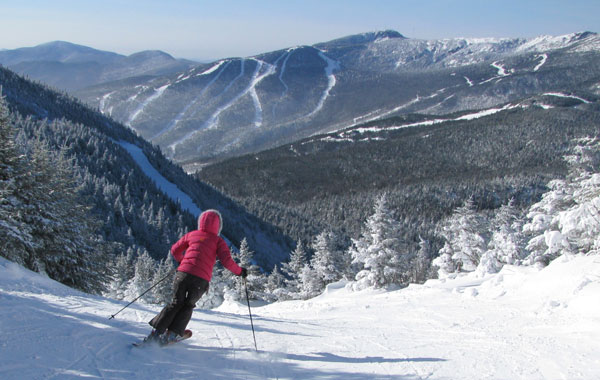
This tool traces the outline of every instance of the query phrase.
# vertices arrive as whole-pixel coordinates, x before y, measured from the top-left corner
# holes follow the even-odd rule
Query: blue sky
[[[600,32],[600,0],[340,0],[119,0],[10,0],[0,0],[0,50],[35,45],[49,41],[62,40],[128,55],[141,50],[162,50],[176,57],[204,60],[235,56],[246,56],[298,45],[308,45],[352,34],[376,30],[393,29],[411,38],[428,39],[463,37],[531,37],[541,35],[559,35],[582,31]]]

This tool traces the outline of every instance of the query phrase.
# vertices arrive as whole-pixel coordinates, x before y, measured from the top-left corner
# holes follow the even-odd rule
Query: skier
[[[172,301],[156,316],[149,323],[153,328],[152,332],[145,338],[143,342],[155,342],[166,344],[176,341],[179,337],[184,335],[185,329],[191,317],[196,303],[208,289],[217,257],[224,267],[236,275],[245,278],[248,270],[239,266],[233,261],[228,247],[224,240],[219,236],[223,226],[221,214],[216,210],[207,210],[200,215],[198,221],[198,229],[186,234],[172,246],[170,252],[179,264],[173,284],[174,294]]]

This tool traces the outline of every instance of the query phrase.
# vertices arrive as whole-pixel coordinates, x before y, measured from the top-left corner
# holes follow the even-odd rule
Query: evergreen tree
[[[327,284],[340,280],[346,270],[346,268],[342,266],[344,264],[342,260],[342,251],[337,249],[335,245],[335,235],[331,232],[324,231],[316,237],[312,247],[314,252],[313,257],[311,261],[311,265],[314,270],[314,274],[321,285],[322,290]]]
[[[268,276],[265,286],[265,301],[273,302],[286,299],[285,278],[281,273],[277,264],[272,271]]]
[[[64,149],[57,154],[52,154],[42,140],[32,140],[22,147],[23,151],[18,153],[15,147],[14,127],[11,128],[7,110],[2,99],[0,103],[0,131],[6,139],[2,141],[2,161],[0,215],[0,235],[6,243],[5,256],[31,269],[47,275],[53,279],[88,292],[98,293],[103,290],[108,279],[104,276],[107,271],[106,246],[100,243],[96,231],[99,225],[80,193],[81,189],[76,182],[76,175],[73,162],[67,158]]]
[[[31,154],[31,164],[33,168],[31,179],[36,182],[33,193],[37,203],[36,212],[30,216],[30,223],[33,227],[32,236],[43,244],[37,248],[30,266],[39,272],[46,273],[52,278],[65,284],[90,292],[101,292],[108,280],[105,276],[108,264],[106,246],[100,242],[95,232],[100,224],[90,212],[90,208],[80,196],[72,163],[61,150],[58,155],[52,155],[41,141],[34,145]]]
[[[519,212],[514,205],[514,201],[512,199],[509,203],[500,207],[491,223],[493,231],[488,245],[488,249],[483,255],[478,266],[478,271],[485,273],[496,273],[501,269],[504,264],[514,264],[523,258],[523,241],[521,232],[522,228],[522,224],[519,216]]]
[[[19,151],[15,142],[16,129],[11,120],[4,98],[0,96],[0,237],[3,247],[0,251],[1,255],[24,266],[32,251],[38,246],[31,234],[32,230],[24,216],[28,214],[28,209],[32,208],[31,203],[24,197],[25,191],[23,184],[28,182],[27,165],[23,155]]]
[[[197,303],[197,307],[204,309],[210,309],[215,308],[222,304],[228,292],[230,295],[233,288],[233,283],[234,279],[232,274],[228,270],[223,268],[216,264],[213,269],[212,279],[208,291],[200,299]]]
[[[239,265],[247,269],[248,273],[245,283],[241,278],[235,278],[233,281],[233,293],[230,295],[232,300],[243,300],[246,296],[246,285],[248,290],[248,294],[251,299],[261,299],[264,289],[265,277],[262,273],[260,267],[254,264],[253,261],[254,252],[250,248],[245,237],[240,244],[238,259],[239,257]]]
[[[473,200],[469,198],[463,206],[457,208],[450,217],[442,223],[441,234],[453,252],[452,259],[457,270],[474,271],[479,264],[480,258],[486,250],[487,244],[488,227],[486,223],[486,219],[476,211]]]
[[[291,253],[289,261],[282,264],[282,273],[286,276],[285,285],[286,283],[287,297],[293,299],[300,298],[301,286],[301,275],[303,270],[307,263],[307,255],[303,243],[299,240],[294,251]]]
[[[123,300],[126,297],[129,285],[135,274],[134,256],[133,249],[129,248],[126,254],[116,255],[111,266],[111,274],[112,272],[111,280],[107,287],[107,291],[104,296],[119,300]]]
[[[175,272],[175,267],[174,262],[170,256],[168,256],[161,260],[155,273],[152,282],[154,284],[159,284],[151,290],[154,303],[162,305],[168,304],[173,299],[173,279]]]
[[[413,258],[408,253],[405,246],[400,239],[399,223],[393,219],[392,213],[387,204],[387,196],[384,194],[377,199],[374,208],[374,213],[367,219],[360,239],[354,240],[350,250],[353,259],[352,263],[360,268],[356,276],[355,289],[362,289],[368,287],[383,287],[394,284],[406,284],[410,276],[410,262]]]
[[[455,273],[458,269],[455,262],[452,258],[454,254],[452,248],[448,242],[445,242],[445,244],[439,251],[439,256],[435,258],[432,262],[432,266],[437,269],[437,276],[440,278],[445,278]]]
[[[323,290],[322,286],[322,282],[320,278],[316,275],[315,271],[308,262],[304,266],[300,272],[299,283],[299,294],[300,298],[306,300],[314,297],[320,294]]]
[[[541,201],[531,206],[527,217],[529,221],[523,227],[523,231],[529,240],[526,248],[530,252],[525,262],[530,264],[537,263],[544,265],[555,258],[565,253],[577,254],[598,252],[600,244],[600,140],[596,138],[579,139],[571,155],[566,157],[571,171],[565,180],[553,180],[548,185],[550,191],[544,194]]]
[[[139,296],[147,290],[153,285],[154,274],[156,270],[156,262],[150,257],[145,249],[142,254],[137,257],[135,263],[135,273],[127,292],[127,299],[133,299]],[[155,303],[154,295],[148,291],[140,300],[146,303]]]
[[[429,278],[431,265],[431,261],[430,257],[431,255],[429,242],[421,237],[419,237],[420,240],[419,245],[419,249],[415,257],[411,266],[412,268],[412,273],[411,282],[421,284],[425,282]]]

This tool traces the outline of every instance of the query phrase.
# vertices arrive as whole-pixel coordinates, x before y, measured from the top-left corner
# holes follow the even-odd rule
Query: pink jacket
[[[218,258],[222,265],[236,275],[240,275],[242,270],[233,260],[229,249],[226,243],[219,235],[222,228],[222,219],[220,213],[215,210],[207,210],[200,215],[198,222],[198,230],[191,231],[185,235],[171,247],[171,253],[179,264],[177,271],[188,273],[204,279],[210,282],[212,276],[213,268]]]

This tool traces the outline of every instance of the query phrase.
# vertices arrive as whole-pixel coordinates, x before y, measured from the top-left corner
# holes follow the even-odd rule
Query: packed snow
[[[599,343],[600,339],[600,256],[562,256],[545,268],[505,266],[500,273],[481,277],[474,273],[395,290],[368,290],[353,292],[343,283],[331,284],[321,296],[305,301],[288,301],[252,307],[258,353],[255,349],[247,304],[227,302],[215,310],[196,310],[189,326],[195,334],[190,340],[165,348],[154,347],[134,348],[131,343],[141,340],[151,330],[147,323],[160,308],[135,303],[110,321],[109,317],[127,303],[81,293],[0,258],[0,343],[3,353],[0,357],[0,377],[4,379],[63,379],[86,378],[119,379],[446,379],[591,379],[600,377]]]

